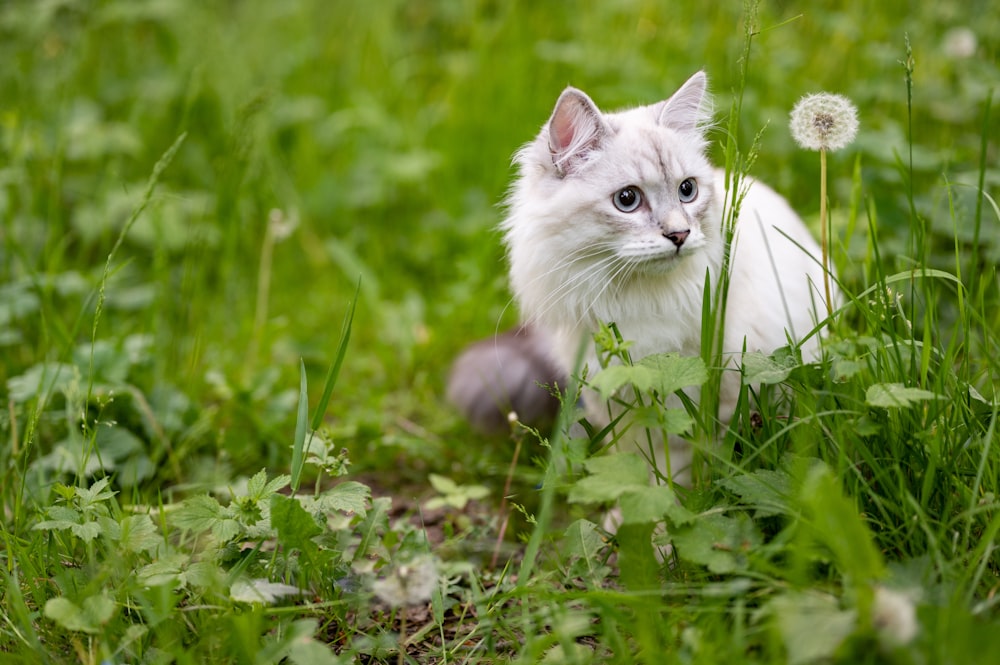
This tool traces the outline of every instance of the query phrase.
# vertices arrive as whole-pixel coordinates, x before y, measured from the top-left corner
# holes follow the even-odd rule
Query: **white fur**
[[[509,256],[511,285],[526,321],[549,336],[554,357],[565,372],[571,372],[581,346],[589,341],[601,322],[613,322],[632,344],[632,359],[659,352],[700,353],[703,294],[706,271],[717,284],[722,267],[724,178],[705,157],[706,79],[700,71],[669,99],[654,105],[603,115],[583,92],[567,88],[539,136],[516,155],[519,174],[508,199],[508,216],[502,225]],[[742,205],[732,256],[724,352],[739,353],[744,348],[769,352],[814,330],[820,309],[816,286],[822,282],[819,248],[797,215],[777,193],[758,182],[752,182]],[[617,210],[612,195],[628,185],[641,189],[646,205],[630,214]],[[677,188],[685,178],[695,178],[699,195],[688,204],[680,201]],[[728,420],[738,388],[738,375],[725,388],[721,417]],[[676,231],[690,232],[679,248],[665,234]],[[597,370],[595,356],[591,350],[584,357],[591,374]]]

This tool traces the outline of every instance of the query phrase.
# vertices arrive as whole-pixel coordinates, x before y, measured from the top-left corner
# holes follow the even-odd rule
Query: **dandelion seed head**
[[[954,59],[966,59],[975,55],[978,45],[976,34],[969,27],[956,27],[947,31],[943,37],[942,48],[945,54]]]
[[[859,125],[856,108],[850,100],[843,96],[830,93],[818,93],[805,96],[794,106],[790,118],[791,133],[798,145],[805,149],[835,151],[849,145],[856,136]]]
[[[888,646],[902,646],[908,643],[916,636],[919,626],[916,616],[916,611],[913,600],[908,594],[880,586],[875,589],[873,612],[873,622],[880,640]]]
[[[438,581],[438,573],[436,564],[433,558],[428,556],[421,556],[403,564],[392,567],[384,577],[377,580],[373,583],[372,590],[381,601],[393,607],[401,607],[422,604],[429,600]]]

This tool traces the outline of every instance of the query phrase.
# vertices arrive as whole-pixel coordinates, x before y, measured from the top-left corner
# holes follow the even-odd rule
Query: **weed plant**
[[[987,663],[1000,648],[998,606],[1000,304],[997,112],[999,14],[990,3],[820,3],[800,15],[781,5],[630,2],[591,5],[386,0],[368,3],[84,0],[0,5],[0,304],[0,663],[520,662],[581,663]],[[603,454],[603,433],[578,424],[574,385],[554,428],[537,432],[513,423],[510,439],[490,440],[470,432],[441,399],[448,365],[462,345],[514,322],[495,225],[514,149],[534,134],[567,82],[585,88],[605,107],[656,101],[699,67],[709,71],[722,113],[714,152],[729,175],[731,212],[747,171],[775,186],[815,226],[820,208],[816,156],[796,149],[784,123],[796,98],[824,89],[848,95],[858,107],[862,131],[855,145],[828,157],[830,246],[841,298],[821,325],[822,359],[804,363],[796,348],[743,355],[738,369],[723,370],[712,318],[725,307],[725,288],[707,288],[704,353],[698,358],[658,356],[632,363],[613,321],[594,343],[621,363],[585,380],[632,411],[641,425],[695,441],[698,463],[692,487],[675,486],[667,469],[652,484],[641,453]],[[741,371],[745,384],[733,422],[720,423],[713,412],[723,371]],[[615,535],[603,531],[601,516],[616,503],[624,522]],[[683,389],[701,398],[671,409],[670,395]]]

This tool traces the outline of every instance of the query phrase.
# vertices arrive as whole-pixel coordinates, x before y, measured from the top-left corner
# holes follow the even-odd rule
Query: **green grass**
[[[0,322],[0,663],[396,662],[402,629],[410,662],[984,662],[998,647],[1000,353],[998,110],[1000,16],[991,3],[824,3],[802,11],[764,3],[745,40],[747,7],[633,1],[575,8],[563,3],[250,1],[225,3],[104,1],[6,2],[0,11]],[[830,327],[821,364],[802,364],[794,353],[746,359],[749,387],[721,446],[705,448],[694,488],[651,487],[636,457],[593,456],[566,413],[556,430],[490,441],[471,432],[442,399],[449,364],[463,345],[515,322],[496,225],[514,150],[535,133],[566,83],[586,89],[603,108],[658,101],[700,67],[710,75],[720,122],[712,157],[722,165],[754,153],[751,173],[780,190],[814,227],[819,211],[819,159],[795,147],[787,129],[788,111],[803,94],[825,90],[848,95],[860,109],[861,133],[854,146],[829,156],[832,252],[845,298]],[[705,412],[667,413],[657,422],[707,438],[718,427]],[[612,540],[596,526],[612,500],[630,521]],[[904,642],[892,621],[912,607],[918,630]],[[440,574],[433,590],[413,588],[412,569]],[[650,535],[674,547],[662,563],[648,546]],[[675,382],[679,368],[665,361],[654,385]],[[969,54],[953,45],[963,34],[976,38]],[[647,406],[664,397],[649,389],[639,395]],[[904,609],[890,613],[886,588]],[[520,453],[505,497],[515,444]]]

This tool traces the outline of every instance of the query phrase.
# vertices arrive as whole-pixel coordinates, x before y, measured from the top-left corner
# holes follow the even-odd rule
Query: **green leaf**
[[[74,365],[50,362],[36,364],[20,375],[12,377],[7,380],[8,397],[16,403],[23,403],[36,397],[56,392],[65,392],[73,383],[79,379],[79,371]]]
[[[319,622],[314,619],[301,619],[292,623],[288,631],[288,658],[293,665],[339,665],[347,661],[334,654],[329,646],[313,637],[319,630]]]
[[[260,502],[268,500],[275,493],[290,484],[291,476],[286,474],[277,476],[270,481],[267,481],[266,469],[262,469],[249,479],[247,483],[246,497],[254,502]]]
[[[448,477],[432,473],[427,477],[434,490],[441,494],[450,494],[456,492],[458,488],[458,484]]]
[[[477,500],[486,497],[490,491],[484,486],[478,485],[459,485],[449,478],[435,474],[429,474],[429,480],[431,484],[442,496],[433,498],[426,503],[427,508],[436,509],[446,505],[454,507],[460,510],[465,508],[469,500]]]
[[[356,531],[361,535],[361,540],[352,560],[356,563],[368,557],[370,553],[378,548],[378,535],[388,529],[388,511],[391,506],[391,497],[380,497],[372,501],[371,509]]]
[[[621,495],[619,502],[623,525],[659,522],[668,517],[674,525],[682,525],[690,523],[695,519],[695,515],[679,503],[675,494],[668,485],[646,485],[630,488]]]
[[[649,487],[649,466],[640,456],[629,453],[617,453],[590,458],[583,465],[590,475],[577,481],[568,493],[568,501],[575,503],[602,503],[617,500],[626,492],[638,488]]]
[[[699,516],[690,524],[671,530],[668,535],[679,557],[693,563],[706,566],[709,571],[716,573],[729,573],[748,568],[748,553],[762,542],[761,536],[753,523],[746,515],[740,514],[735,517],[731,517],[718,513]]]
[[[814,538],[832,552],[837,566],[843,574],[857,585],[863,585],[883,577],[884,567],[881,555],[874,542],[873,536],[862,520],[853,502],[844,493],[839,482],[830,469],[824,465],[815,465],[808,473],[801,489],[801,500],[811,527]]]
[[[197,495],[183,501],[179,509],[174,512],[168,514],[168,519],[172,524],[181,529],[196,532],[203,532],[211,529],[225,516],[224,509],[214,498],[207,495]]]
[[[887,384],[875,384],[869,387],[866,393],[866,403],[870,406],[884,408],[894,408],[909,407],[920,402],[937,399],[941,399],[941,397],[932,392],[922,389],[907,387],[900,383],[889,383]]]
[[[297,549],[307,553],[311,553],[317,551],[317,545],[310,539],[322,533],[323,529],[317,523],[315,518],[303,508],[297,499],[276,494],[271,497],[270,505],[271,511],[271,524],[277,530],[278,540],[284,547]]]
[[[789,502],[793,492],[791,476],[786,472],[781,470],[759,469],[753,473],[736,475],[719,481],[719,484],[740,497],[743,503],[755,509],[757,517],[762,517],[783,514],[789,514],[793,512]]]
[[[231,541],[245,533],[245,527],[239,520],[231,518],[225,518],[219,520],[212,524],[211,531],[216,538],[223,543]]]
[[[99,632],[100,628],[112,618],[116,608],[115,602],[103,594],[86,598],[83,602],[82,607],[63,597],[52,598],[46,602],[44,610],[45,616],[54,621],[67,630],[92,634]]]
[[[335,511],[354,513],[363,517],[366,513],[371,495],[371,491],[369,487],[361,483],[353,481],[345,481],[326,491],[317,498],[317,502],[323,512],[328,513]]]
[[[760,352],[748,352],[743,355],[742,361],[743,367],[743,383],[749,385],[779,383],[787,379],[790,374],[799,364],[796,358],[790,353],[766,355]]]
[[[660,430],[669,434],[682,434],[692,431],[695,421],[683,409],[669,408],[664,408],[660,406],[635,407],[631,413],[634,424],[644,428]]]
[[[77,487],[75,493],[78,498],[79,505],[85,510],[95,504],[106,501],[114,497],[117,492],[106,489],[110,483],[110,477],[105,477],[93,483],[89,488]]]
[[[84,522],[86,523],[72,525],[70,528],[71,532],[76,536],[87,542],[89,542],[101,535],[102,531],[100,525],[96,522]]]
[[[137,553],[147,551],[153,551],[164,542],[162,538],[158,533],[155,525],[148,515],[132,515],[121,519],[119,541],[126,551]]]
[[[182,587],[187,584],[183,574],[184,565],[190,561],[189,555],[182,553],[175,553],[164,558],[153,562],[139,569],[137,573],[137,580],[146,587],[161,586],[169,584],[176,587]]]
[[[843,641],[854,631],[857,624],[857,611],[841,609],[836,598],[827,594],[811,592],[789,592],[773,598],[766,606],[766,611],[772,615],[787,652],[787,662],[792,665],[830,661]]]
[[[707,380],[708,374],[703,360],[699,357],[682,356],[677,353],[648,355],[634,365],[613,365],[604,369],[591,380],[590,386],[597,391],[603,399],[608,399],[623,386],[629,384],[642,392],[656,391],[663,396],[671,394],[682,388],[700,385]]]
[[[580,519],[573,522],[564,532],[565,554],[571,559],[581,561],[592,574],[595,570],[599,552],[607,543],[595,524],[587,520]]]

